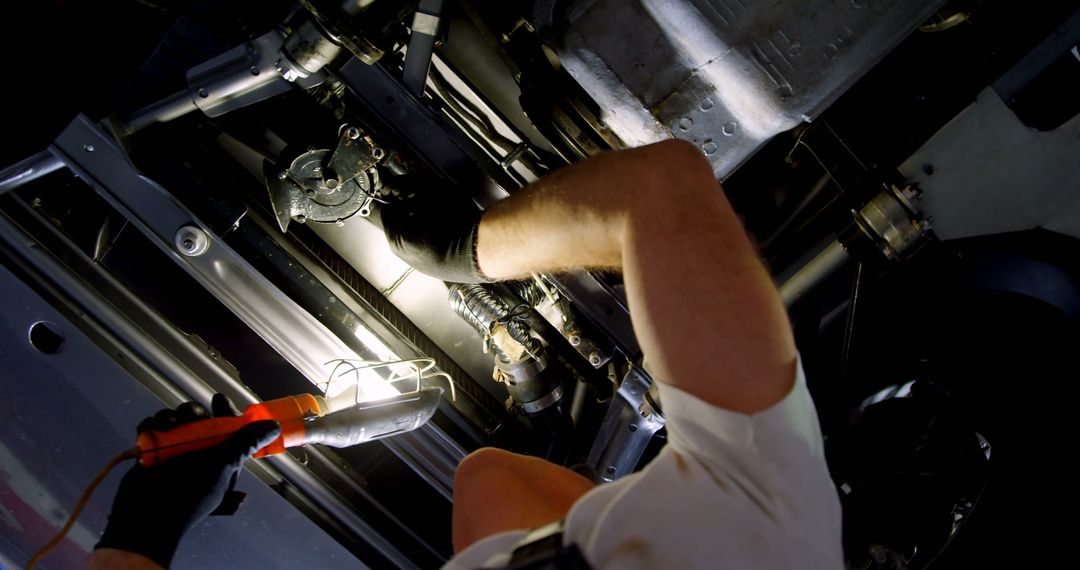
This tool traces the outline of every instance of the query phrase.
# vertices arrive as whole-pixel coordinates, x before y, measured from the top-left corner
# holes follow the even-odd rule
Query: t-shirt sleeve
[[[836,495],[824,461],[823,440],[816,412],[808,391],[800,358],[796,368],[796,377],[792,390],[780,401],[762,412],[747,415],[717,407],[673,386],[661,384],[660,393],[670,446],[675,453],[701,465],[718,484],[733,486],[766,511],[780,511],[798,518],[821,516],[820,508],[836,509]]]
[[[474,570],[480,568],[498,568],[508,564],[516,545],[528,532],[527,530],[514,530],[500,533],[486,537],[474,543],[457,554],[443,566],[441,570]]]

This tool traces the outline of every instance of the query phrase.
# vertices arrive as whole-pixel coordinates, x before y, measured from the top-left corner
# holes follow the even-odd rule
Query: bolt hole
[[[629,431],[632,432],[636,432],[639,426],[632,424],[628,426]]]
[[[616,474],[616,470],[615,466],[608,466],[605,471],[608,476]]]
[[[29,330],[29,341],[32,347],[41,352],[49,355],[56,354],[59,350],[64,340],[64,338],[59,329],[56,325],[44,321],[40,321],[33,324]]]

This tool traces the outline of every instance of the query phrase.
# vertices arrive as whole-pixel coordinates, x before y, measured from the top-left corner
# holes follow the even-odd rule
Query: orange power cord
[[[85,489],[74,507],[65,524],[52,539],[32,556],[26,566],[26,570],[31,570],[54,548],[63,540],[74,524],[95,490],[113,468],[126,460],[138,458],[142,452],[139,447],[134,447],[119,454],[97,473],[94,478]]]

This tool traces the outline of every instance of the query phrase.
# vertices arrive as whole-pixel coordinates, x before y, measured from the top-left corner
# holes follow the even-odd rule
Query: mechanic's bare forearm
[[[537,272],[549,272],[582,268],[620,268],[622,264],[622,244],[628,212],[649,195],[643,175],[658,183],[662,174],[639,166],[668,151],[666,144],[601,155],[570,166],[545,177],[522,192],[496,204],[485,213],[479,227],[477,255],[481,271],[492,279],[518,278]]]
[[[623,269],[636,334],[657,376],[716,405],[749,414],[772,405],[789,391],[794,377],[795,350],[785,312],[772,283],[706,162],[698,150],[686,143],[671,141],[651,146],[611,153],[579,163],[549,176],[525,192],[495,205],[481,220],[477,245],[479,267],[486,276],[498,279],[519,277],[535,272],[554,272],[585,267],[610,267]]]
[[[162,566],[144,556],[126,551],[108,548],[101,548],[91,553],[84,566],[84,570],[163,570]]]

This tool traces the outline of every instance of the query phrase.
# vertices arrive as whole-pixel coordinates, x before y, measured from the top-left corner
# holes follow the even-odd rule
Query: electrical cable
[[[326,365],[336,364],[327,381],[327,389],[335,376],[339,377],[351,373],[359,375],[359,371],[403,365],[411,368],[412,372],[409,376],[415,375],[417,393],[422,389],[422,380],[438,377],[444,378],[448,382],[452,401],[457,399],[454,380],[448,373],[440,371],[431,371],[437,366],[432,358],[411,359],[381,362],[372,362],[360,360],[342,359],[330,360]],[[115,467],[126,460],[138,458],[143,451],[138,447],[134,447],[119,454],[110,460],[94,477],[84,490],[65,523],[52,539],[35,553],[27,563],[26,570],[31,570],[66,537],[96,489]],[[391,369],[391,376],[386,380],[388,383],[407,378],[396,371]],[[337,374],[342,366],[350,367],[345,372]]]
[[[401,365],[410,367],[416,379],[416,392],[422,389],[422,380],[438,377],[444,378],[449,385],[452,402],[456,399],[455,381],[448,373],[440,371],[431,372],[437,365],[431,357],[380,362],[346,359],[337,359],[326,362],[327,366],[336,363],[327,381],[326,390],[335,376],[339,377],[351,373],[359,375],[360,371]],[[27,563],[26,570],[31,570],[64,539],[89,501],[93,493],[100,484],[117,465],[129,459],[136,459],[143,453],[139,446],[124,451],[113,458],[97,473],[82,493],[65,523],[52,539],[36,552]],[[390,383],[407,377],[392,369],[390,378],[385,380]],[[342,366],[350,367],[345,372],[337,374]]]
[[[26,570],[31,570],[52,550],[61,542],[71,529],[95,490],[109,473],[118,465],[124,461],[137,458],[142,452],[137,446],[119,454],[97,473],[93,479],[85,489],[73,508],[71,513],[63,526],[52,539],[31,557],[26,566]]]

